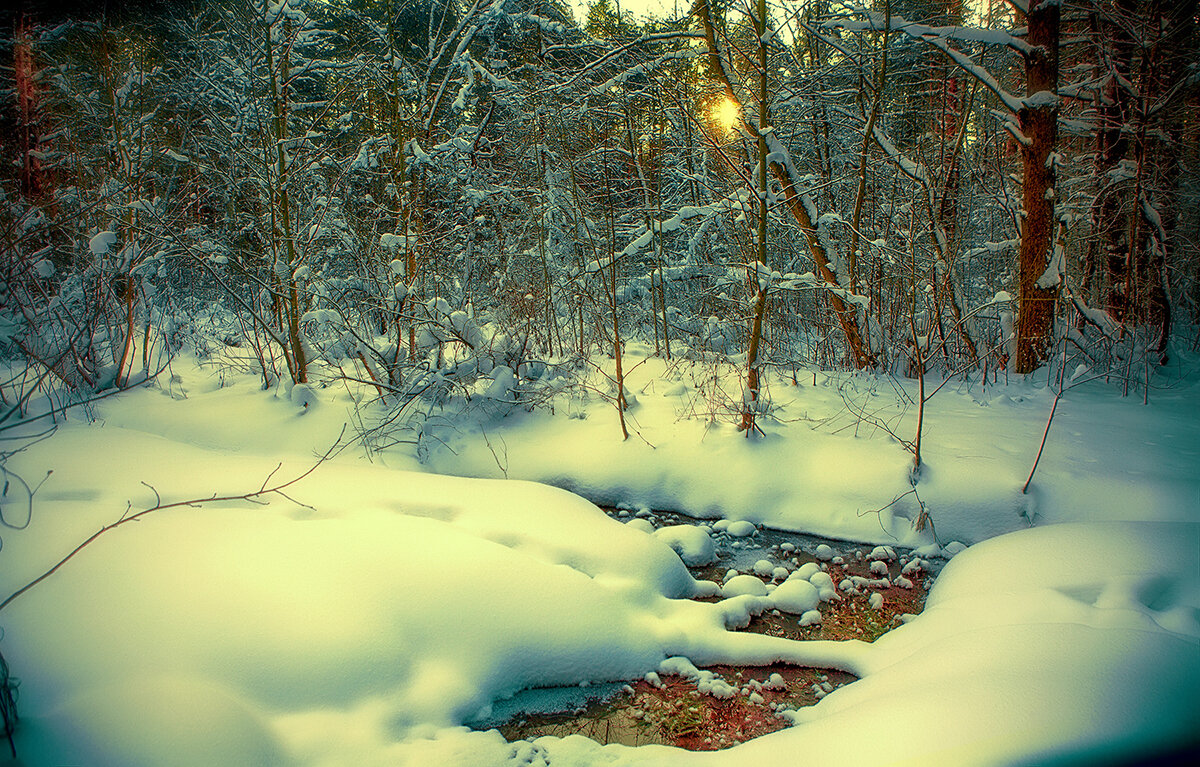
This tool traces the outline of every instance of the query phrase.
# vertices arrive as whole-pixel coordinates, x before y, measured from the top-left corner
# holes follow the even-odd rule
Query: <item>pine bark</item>
[[[1016,348],[1015,373],[1031,373],[1047,358],[1051,346],[1058,291],[1058,287],[1040,288],[1037,283],[1048,267],[1052,250],[1055,225],[1055,169],[1052,155],[1056,148],[1059,105],[1057,90],[1059,52],[1059,6],[1054,3],[1041,3],[1032,6],[1027,15],[1028,28],[1027,41],[1034,49],[1025,56],[1028,96],[1018,115],[1021,132],[1029,140],[1023,151],[1023,215],[1019,261],[1019,304],[1016,331]]]

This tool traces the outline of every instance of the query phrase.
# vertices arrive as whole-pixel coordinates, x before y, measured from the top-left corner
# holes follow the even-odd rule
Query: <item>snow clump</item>
[[[716,560],[715,547],[708,533],[704,528],[692,525],[671,525],[654,530],[651,524],[646,519],[634,519],[630,524],[639,522],[649,526],[654,537],[674,550],[687,566],[700,566],[710,564]]]
[[[110,231],[101,231],[91,238],[89,242],[89,250],[96,256],[102,256],[107,254],[118,238],[116,232]]]
[[[725,530],[730,535],[736,537],[747,537],[753,535],[756,531],[756,526],[752,523],[744,520],[729,523]]]
[[[807,580],[791,577],[772,592],[771,596],[776,608],[785,612],[800,615],[812,610],[820,603],[820,596],[817,588]]]
[[[808,580],[813,576],[821,571],[820,570],[819,566],[814,563],[810,562],[803,565],[793,573],[792,577],[794,578]]]
[[[896,551],[888,546],[876,546],[867,557],[866,559],[878,561],[893,561],[897,559]]]
[[[627,527],[641,531],[649,535],[655,533],[655,529],[653,523],[648,520],[640,518],[634,518],[624,523]]]
[[[959,541],[952,541],[942,548],[942,555],[948,559],[953,557],[965,550],[966,550],[967,546]]]
[[[745,595],[754,596],[766,596],[768,592],[766,586],[758,577],[747,574],[741,574],[728,579],[720,591],[725,598]]]

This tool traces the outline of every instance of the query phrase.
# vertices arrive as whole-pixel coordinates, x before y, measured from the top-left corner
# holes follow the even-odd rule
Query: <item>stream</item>
[[[602,743],[619,743],[632,746],[655,743],[697,750],[717,750],[789,726],[788,711],[814,704],[835,689],[856,679],[846,672],[775,664],[768,666],[716,666],[699,671],[704,677],[726,683],[734,694],[722,696],[701,693],[696,680],[675,676],[577,686],[528,689],[494,704],[490,717],[470,724],[473,729],[497,729],[510,741],[580,734]],[[922,609],[926,593],[945,561],[913,557],[911,550],[900,547],[873,546],[719,520],[703,520],[675,512],[602,507],[613,519],[650,530],[677,525],[691,525],[705,529],[715,547],[714,561],[688,567],[695,578],[720,583],[736,574],[753,574],[768,583],[811,563],[831,576],[840,597],[820,604],[821,621],[805,625],[800,616],[771,610],[755,617],[743,630],[802,640],[825,639],[859,639],[870,642]]]

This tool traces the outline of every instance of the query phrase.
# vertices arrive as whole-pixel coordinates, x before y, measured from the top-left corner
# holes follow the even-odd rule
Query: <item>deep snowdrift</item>
[[[799,643],[724,630],[755,606],[751,595],[709,604],[686,599],[715,587],[694,581],[669,543],[683,550],[686,534],[654,535],[620,524],[571,493],[528,482],[466,480],[412,472],[411,458],[343,453],[265,506],[243,502],[159,512],[101,537],[56,574],[0,612],[4,655],[22,683],[19,747],[24,765],[216,765],[785,764],[802,754],[814,762],[990,764],[1042,760],[1053,754],[1136,754],[1193,736],[1200,683],[1200,545],[1194,388],[1159,395],[1147,408],[1098,389],[1069,392],[1035,483],[1039,521],[1090,520],[992,535],[1028,526],[1029,497],[1019,494],[1049,403],[1045,391],[1023,385],[974,393],[942,392],[931,404],[926,473],[919,488],[943,539],[981,540],[946,566],[921,616],[874,643]],[[585,406],[586,420],[520,415],[486,424],[490,448],[463,422],[432,461],[441,469],[482,473],[557,479],[605,500],[666,505],[868,541],[930,544],[932,535],[912,533],[903,501],[880,515],[854,513],[882,506],[907,488],[907,453],[885,435],[840,427],[846,405],[832,383],[801,388],[781,409],[802,408],[819,421],[769,427],[767,439],[752,443],[675,417],[678,401],[643,386],[636,416],[645,442],[616,443],[613,415],[603,401]],[[338,436],[348,403],[332,388],[307,410],[255,388],[251,379],[216,381],[200,370],[183,370],[171,393],[138,390],[101,404],[97,423],[74,422],[9,461],[9,468],[33,479],[55,470],[37,497],[30,529],[5,535],[0,570],[1,597],[39,574],[98,527],[155,502],[151,486],[169,501],[256,490],[281,458],[276,478],[298,475]],[[864,677],[794,716],[798,726],[717,754],[599,745],[580,737],[515,744],[461,726],[522,687],[632,678],[675,664],[672,655],[701,663],[788,661],[848,669]],[[851,379],[852,395],[883,400],[863,379]]]

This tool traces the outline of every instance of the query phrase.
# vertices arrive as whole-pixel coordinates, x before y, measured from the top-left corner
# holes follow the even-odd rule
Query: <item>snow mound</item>
[[[776,608],[782,611],[795,614],[803,614],[818,606],[820,600],[817,588],[806,580],[790,578],[772,592],[771,597]]]
[[[716,552],[714,544],[705,528],[692,525],[670,525],[653,531],[654,537],[677,552],[687,566],[701,566],[710,564],[716,560]]]
[[[728,579],[721,588],[721,595],[727,598],[746,595],[753,596],[767,596],[767,587],[760,578],[749,574],[741,574]]]
[[[735,537],[747,537],[755,534],[758,530],[753,523],[743,520],[730,522],[725,528],[725,532],[729,535]]]

